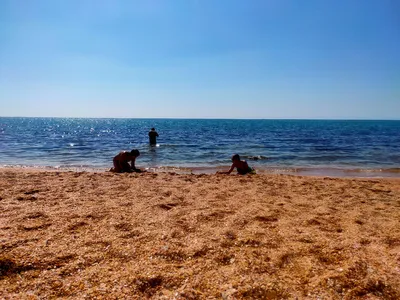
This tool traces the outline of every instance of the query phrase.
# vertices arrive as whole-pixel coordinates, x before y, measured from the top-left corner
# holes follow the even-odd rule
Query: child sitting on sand
[[[219,174],[230,174],[236,167],[238,174],[242,175],[249,174],[255,174],[255,170],[253,168],[249,167],[246,161],[244,161],[240,160],[240,156],[237,154],[236,154],[232,156],[232,164],[230,169],[226,172],[216,172]]]
[[[120,173],[125,172],[142,172],[142,170],[135,167],[135,161],[138,156],[140,156],[140,152],[136,149],[134,149],[130,152],[124,151],[121,152],[113,158],[113,163],[114,167],[109,170],[112,172]],[[130,166],[129,162],[131,162]]]

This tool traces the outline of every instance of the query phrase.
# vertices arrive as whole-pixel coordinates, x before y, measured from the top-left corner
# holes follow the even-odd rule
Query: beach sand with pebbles
[[[0,172],[0,299],[49,299],[53,298],[100,299],[366,299],[400,299],[400,179],[362,179],[309,177],[265,174],[244,176],[175,174],[171,173],[116,174],[106,172],[64,172],[3,168]]]

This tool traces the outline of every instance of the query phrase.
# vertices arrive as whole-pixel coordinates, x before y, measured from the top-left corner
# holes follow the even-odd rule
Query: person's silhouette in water
[[[156,144],[156,139],[159,135],[158,134],[155,130],[155,128],[151,128],[151,129],[148,134],[149,138],[149,141],[150,145],[156,145],[157,143]]]

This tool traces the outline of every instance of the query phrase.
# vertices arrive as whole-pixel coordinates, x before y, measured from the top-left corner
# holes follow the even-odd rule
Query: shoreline
[[[231,176],[210,174],[144,173],[117,174],[109,172],[67,172],[0,168],[0,272],[0,298],[78,298],[117,299],[122,298],[149,299],[256,299],[350,299],[361,297],[376,299],[398,299],[400,295],[400,180],[391,178],[337,178],[267,174],[247,176]]]
[[[272,174],[289,175],[338,178],[400,178],[400,168],[362,168],[316,167],[301,167],[265,166],[258,166],[254,168],[258,174]],[[148,172],[157,173],[166,173],[173,172],[179,174],[205,174],[209,175],[214,174],[218,171],[225,171],[229,169],[230,165],[224,166],[212,166],[208,167],[198,166],[165,166],[140,168]],[[58,171],[89,172],[95,172],[97,173],[108,172],[109,168],[84,166],[42,166],[20,165],[0,165],[0,169],[29,170]],[[235,169],[232,174],[235,174]]]

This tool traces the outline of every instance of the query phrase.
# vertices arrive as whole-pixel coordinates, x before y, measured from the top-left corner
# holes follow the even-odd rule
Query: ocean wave
[[[295,166],[301,166],[321,168],[326,167],[345,167],[356,169],[380,169],[384,171],[351,171],[351,174],[380,173],[398,174],[400,142],[400,122],[352,122],[348,121],[236,120],[124,119],[71,119],[49,118],[0,118],[1,143],[0,164],[48,165],[69,168],[101,167],[105,169],[111,167],[112,157],[122,150],[139,149],[142,154],[137,163],[140,167],[173,165],[200,167],[204,166],[217,167],[221,165],[229,166],[232,154],[237,153],[255,167],[268,169],[273,166],[285,169]],[[147,131],[154,125],[160,133],[159,147],[149,147]],[[360,138],[363,132],[372,126],[375,128],[372,136],[368,139]],[[395,168],[385,172],[383,168]],[[297,168],[289,172],[300,172]]]
[[[261,155],[242,155],[241,157],[246,159],[249,160],[255,160],[253,161],[262,160],[266,160],[270,159],[269,157]]]

